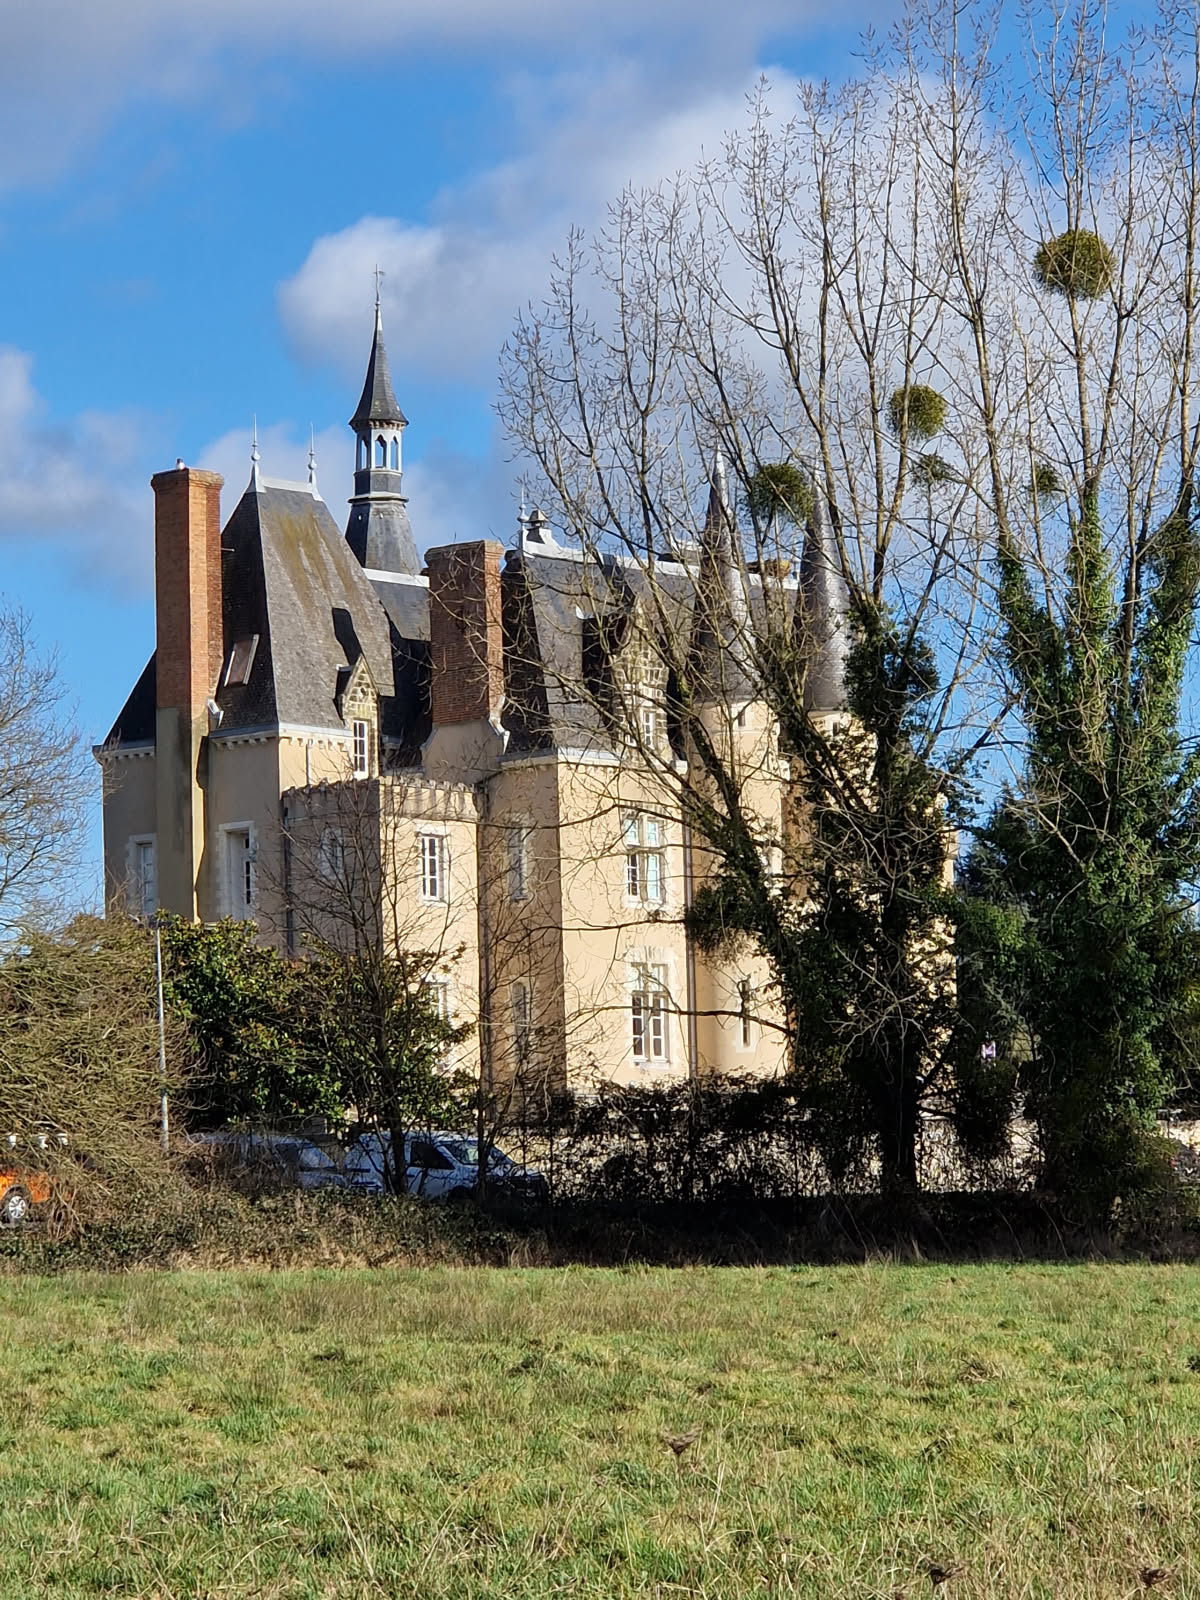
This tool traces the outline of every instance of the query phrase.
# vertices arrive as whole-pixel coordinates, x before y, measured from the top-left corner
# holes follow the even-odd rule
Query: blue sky
[[[688,165],[735,121],[759,70],[779,79],[846,73],[861,25],[887,23],[892,0],[854,0],[833,10],[805,0],[572,0],[554,7],[537,0],[210,0],[8,0],[0,39],[0,592],[28,613],[41,645],[58,649],[84,736],[102,738],[153,644],[150,475],[180,458],[225,472],[227,514],[248,477],[251,417],[257,414],[265,472],[302,477],[310,422],[317,432],[320,489],[340,520],[349,486],[349,429],[370,339],[374,262],[385,268],[384,307],[395,384],[409,418],[405,470],[419,546],[512,531],[517,497],[491,418],[498,350],[522,301],[539,296],[553,251],[571,225],[593,226],[626,181],[648,182]]]

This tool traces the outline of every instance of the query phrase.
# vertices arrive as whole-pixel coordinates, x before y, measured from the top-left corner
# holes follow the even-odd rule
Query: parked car
[[[261,1177],[308,1190],[332,1187],[345,1188],[346,1181],[337,1159],[313,1141],[297,1135],[268,1132],[221,1131],[197,1136],[193,1142],[214,1147],[229,1170],[248,1177]]]
[[[27,1220],[34,1207],[48,1201],[52,1192],[52,1181],[46,1172],[17,1166],[3,1165],[0,1169],[0,1225],[10,1227],[18,1226]]]
[[[439,1131],[405,1135],[405,1152],[408,1192],[433,1200],[448,1200],[470,1196],[477,1189],[479,1177],[479,1141],[474,1137]],[[343,1169],[349,1188],[359,1193],[380,1194],[387,1189],[386,1171],[391,1149],[391,1135],[385,1132],[368,1132],[360,1136],[348,1149]],[[548,1198],[548,1185],[543,1173],[522,1166],[496,1147],[491,1148],[488,1164],[488,1186],[524,1198],[542,1200]]]

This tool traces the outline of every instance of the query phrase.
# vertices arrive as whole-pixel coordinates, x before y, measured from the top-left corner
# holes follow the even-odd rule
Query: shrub
[[[1065,495],[1065,483],[1056,469],[1048,463],[1042,462],[1035,466],[1028,490],[1030,499],[1053,504]]]
[[[944,396],[928,385],[908,385],[896,389],[891,396],[888,407],[888,420],[893,433],[899,436],[904,433],[906,422],[908,437],[923,441],[931,439],[939,433],[944,426],[948,412],[948,404]]]
[[[763,465],[749,481],[746,494],[747,509],[752,520],[760,527],[769,526],[777,516],[783,521],[797,525],[804,523],[810,515],[813,507],[813,489],[807,475],[790,462]]]
[[[918,488],[930,489],[961,481],[960,476],[946,460],[935,453],[927,453],[920,456],[912,465],[911,476],[913,482]]]
[[[1073,228],[1041,244],[1035,254],[1033,266],[1035,278],[1045,289],[1072,299],[1096,299],[1111,286],[1115,273],[1115,261],[1111,250],[1095,233],[1087,230]]]
[[[53,1179],[51,1222],[60,1228],[161,1203],[177,1182],[159,1147],[157,1121],[160,1090],[179,1088],[174,1078],[164,1085],[160,1075],[152,945],[147,929],[115,914],[106,919],[82,915],[55,931],[30,930],[0,964],[0,1132],[16,1141],[14,1161],[46,1169]],[[168,1063],[179,1058],[174,1028],[168,1032]]]

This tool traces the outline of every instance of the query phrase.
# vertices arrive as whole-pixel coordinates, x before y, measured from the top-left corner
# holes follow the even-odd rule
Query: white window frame
[[[127,894],[130,912],[134,915],[151,918],[157,910],[157,841],[155,833],[130,836],[127,847]],[[150,859],[149,894],[144,869],[144,854],[148,850]]]
[[[257,828],[252,821],[220,825],[219,833],[221,840],[222,898],[225,915],[235,920],[255,920],[258,910],[257,858],[258,852]],[[245,845],[235,865],[233,854],[235,838],[245,840]]]
[[[738,1006],[736,1048],[741,1052],[752,1052],[757,1046],[757,1031],[756,1020],[752,1009],[755,999],[755,992],[751,979],[741,975],[736,981],[735,993]]]
[[[337,883],[344,882],[346,865],[346,849],[345,840],[340,830],[330,825],[323,829],[318,848],[317,870],[320,876],[327,881]]]
[[[631,810],[622,815],[622,835],[625,859],[625,895],[627,902],[660,906],[666,901],[666,861],[665,828],[662,819],[648,812]]]
[[[425,988],[433,994],[437,1014],[440,1020],[448,1024],[452,1021],[451,980],[447,977],[433,977],[425,980]]]
[[[630,996],[631,1055],[636,1063],[648,1066],[669,1066],[671,1058],[670,996],[668,982],[668,969],[665,963],[652,961],[636,964],[633,969]]]
[[[370,777],[372,768],[372,726],[369,718],[353,718],[351,724],[351,764],[354,777],[359,778]]]
[[[531,846],[533,834],[533,825],[527,822],[516,822],[507,826],[505,838],[507,890],[509,898],[514,901],[524,901],[529,899],[532,893]]]
[[[449,898],[449,856],[448,841],[445,833],[422,830],[417,834],[420,877],[420,897],[423,902],[431,904],[447,903]]]

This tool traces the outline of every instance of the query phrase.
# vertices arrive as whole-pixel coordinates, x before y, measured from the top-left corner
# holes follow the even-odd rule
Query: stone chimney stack
[[[180,463],[174,470],[158,474],[150,480],[155,498],[156,646],[156,787],[158,904],[191,919],[197,915],[200,878],[204,862],[205,826],[201,751],[208,728],[207,702],[216,691],[223,655],[220,519],[221,475],[190,469]]]
[[[501,582],[502,545],[495,541],[477,541],[434,548],[425,555],[430,597],[431,701],[433,732],[425,750],[425,763],[432,776],[473,783],[494,765],[506,742],[499,725],[504,699],[504,675]]]

